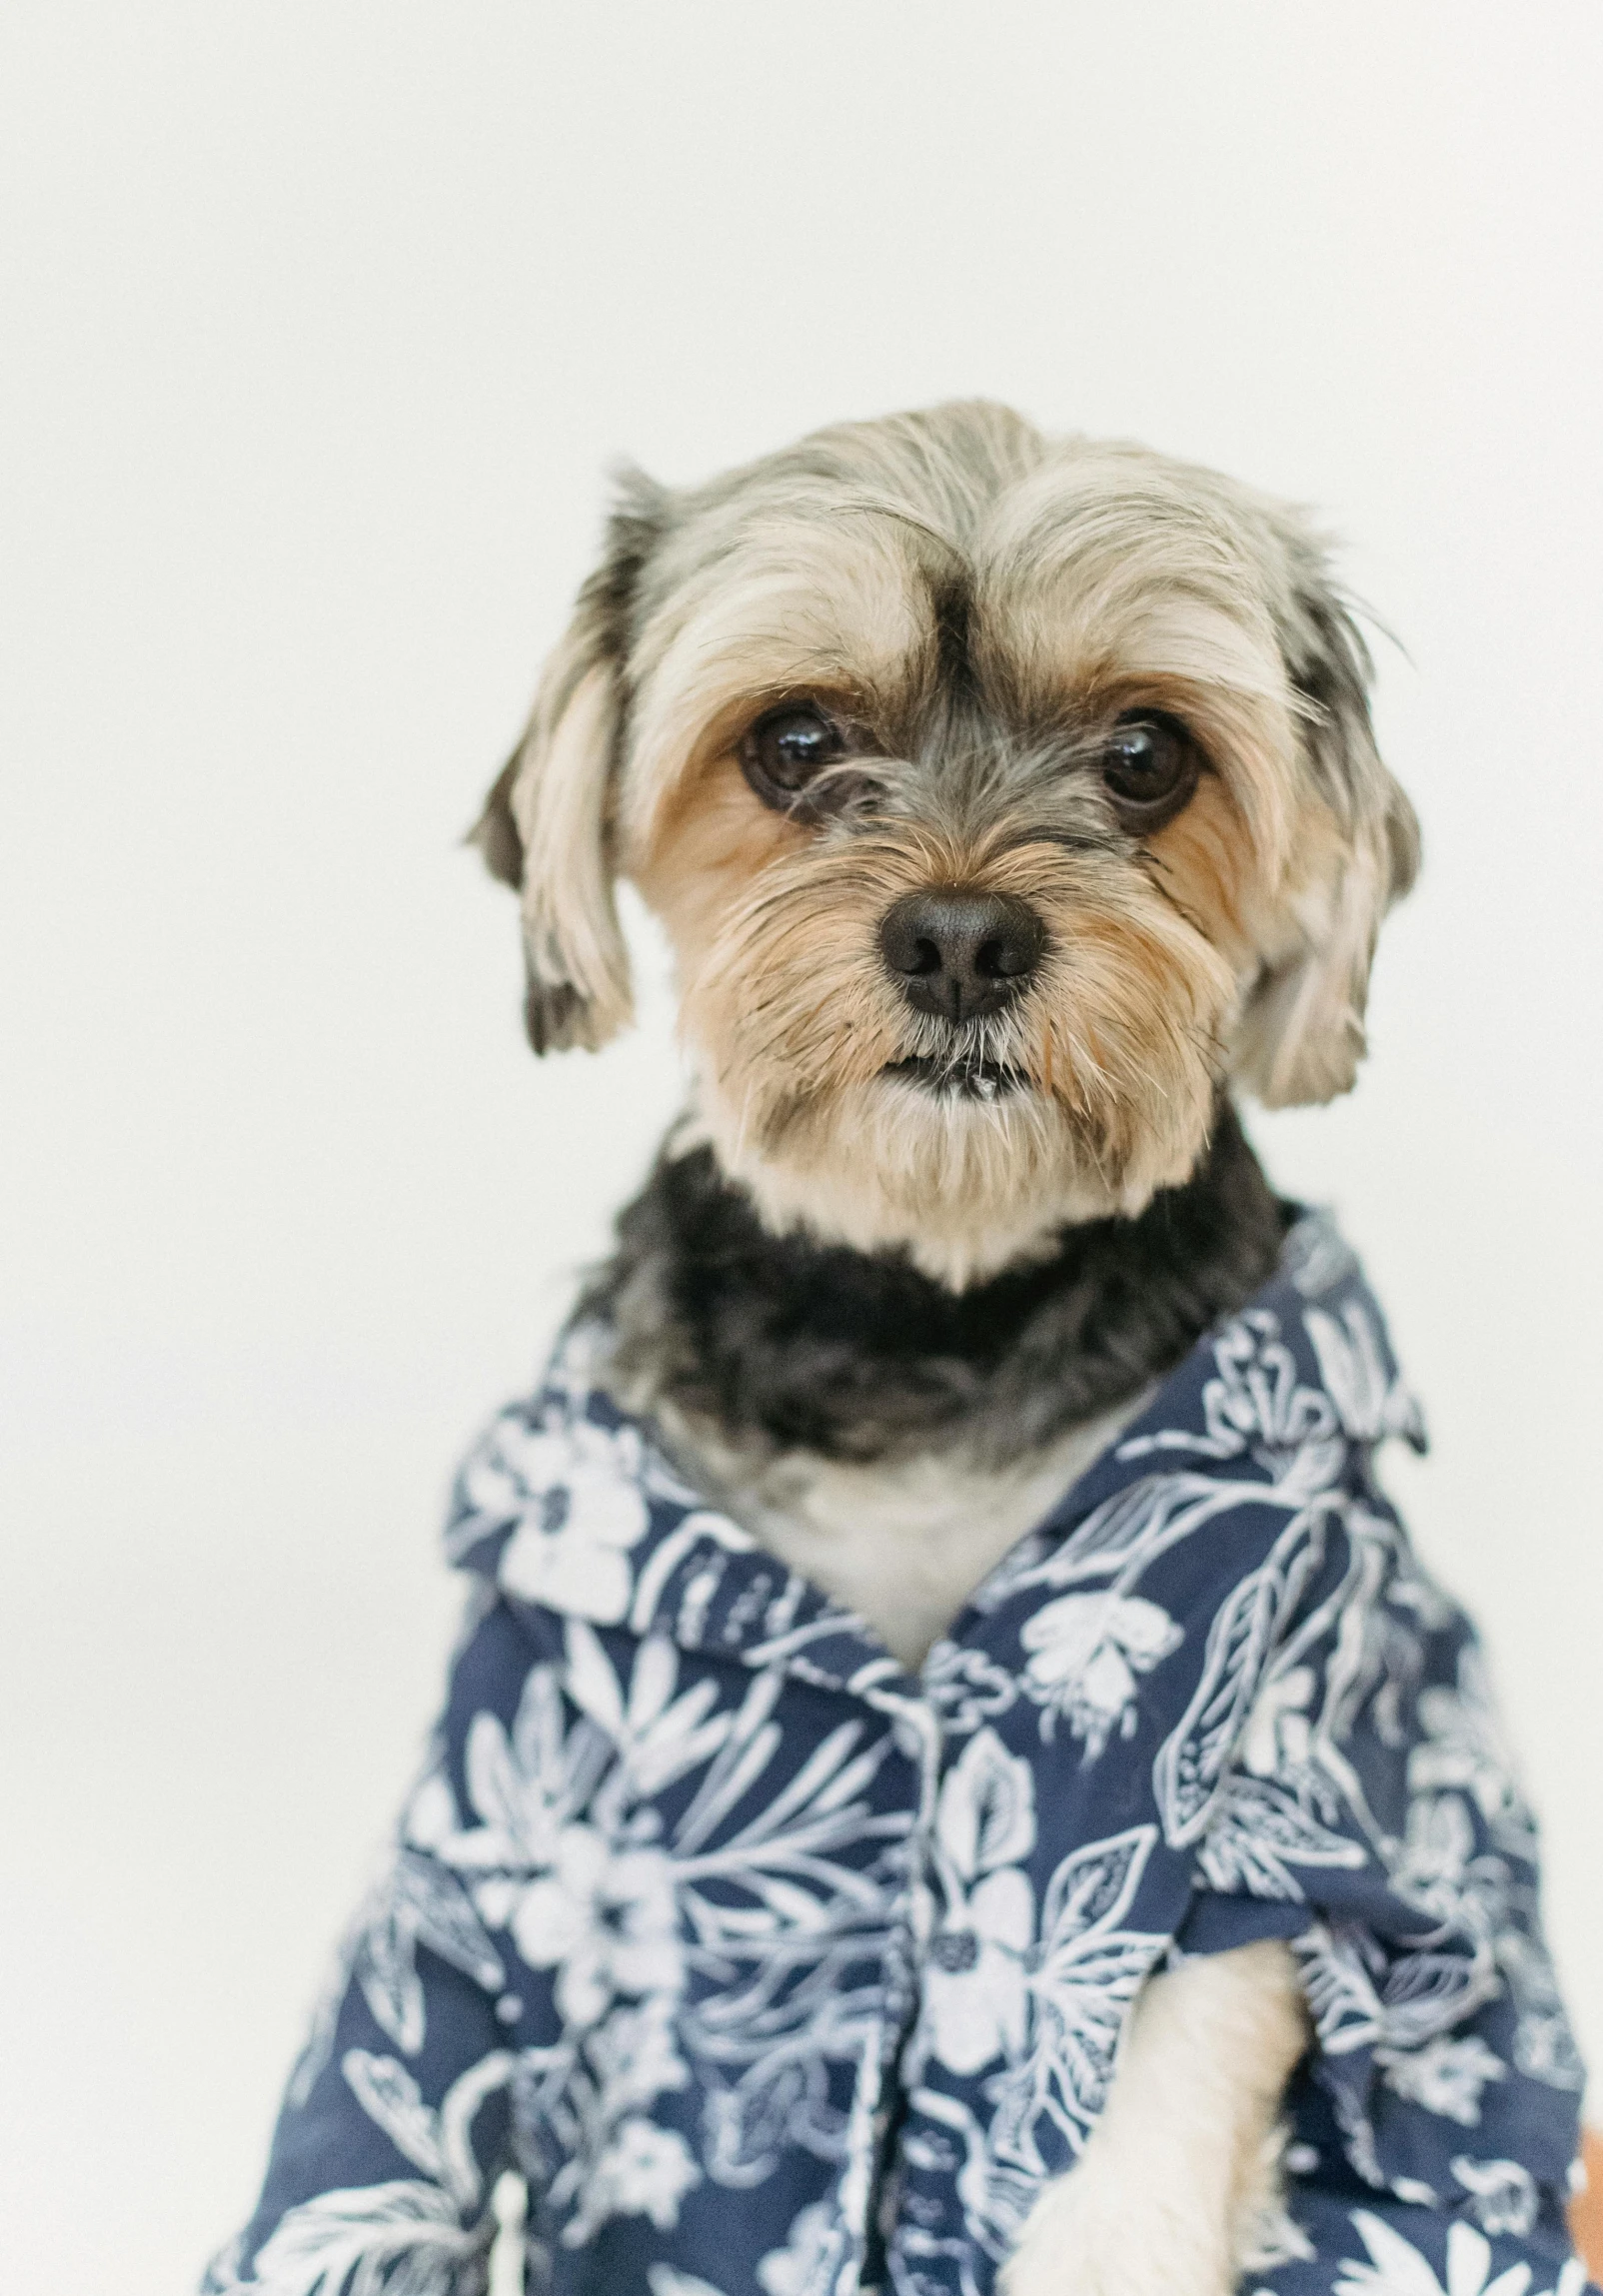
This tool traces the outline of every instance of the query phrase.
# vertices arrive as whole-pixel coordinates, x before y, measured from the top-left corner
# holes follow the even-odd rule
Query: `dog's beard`
[[[1187,1178],[1207,1137],[1237,991],[1232,969],[1200,933],[1126,864],[1091,888],[1036,860],[1026,890],[1046,921],[1051,950],[1032,984],[1005,1009],[963,1029],[910,1011],[878,959],[871,932],[885,893],[853,903],[810,870],[765,890],[727,925],[687,983],[683,1021],[696,1063],[701,1127],[726,1171],[746,1187],[773,1228],[800,1228],[867,1250],[901,1247],[924,1271],[957,1288],[1049,1246],[1063,1225],[1141,1209],[1156,1190]]]

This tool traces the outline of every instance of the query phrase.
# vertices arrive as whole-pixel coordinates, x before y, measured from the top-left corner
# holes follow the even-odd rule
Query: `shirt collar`
[[[457,1479],[445,1539],[452,1562],[493,1582],[508,1601],[643,1636],[665,1633],[679,1645],[878,1700],[922,1695],[868,1626],[771,1554],[681,1477],[649,1421],[622,1410],[605,1387],[606,1328],[583,1322],[565,1332],[539,1390],[503,1410],[470,1454]],[[1289,1229],[1275,1273],[1245,1307],[1204,1334],[1130,1422],[978,1589],[943,1644],[955,1642],[1024,1576],[1049,1583],[1049,1557],[1119,1495],[1161,1473],[1284,1481],[1289,1501],[1311,1475],[1324,1481],[1392,1434],[1424,1445],[1418,1410],[1402,1386],[1382,1319],[1356,1260],[1327,1214],[1304,1211]]]

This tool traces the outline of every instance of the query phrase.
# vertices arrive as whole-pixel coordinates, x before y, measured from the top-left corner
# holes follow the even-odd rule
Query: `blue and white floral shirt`
[[[1470,1625],[1422,1568],[1371,1470],[1378,1444],[1419,1430],[1361,1272],[1327,1221],[1309,1215],[1291,1231],[1275,1279],[1193,1349],[1146,1410],[989,1577],[915,1678],[864,1627],[706,1504],[596,1381],[606,1335],[575,1328],[538,1394],[502,1413],[461,1472],[447,1542],[475,1589],[432,1756],[291,2081],[258,2214],[207,2274],[207,2296],[474,2296],[486,2286],[493,2182],[510,2166],[528,2180],[530,2286],[608,2296],[984,2296],[1041,2183],[1071,2164],[1098,2117],[1131,2001],[1154,1967],[1277,1934],[1298,1953],[1318,2040],[1293,2086],[1288,2212],[1244,2286],[1289,2296],[1580,2296],[1562,2216],[1583,2080],[1538,1924],[1536,1834],[1500,1737]]]

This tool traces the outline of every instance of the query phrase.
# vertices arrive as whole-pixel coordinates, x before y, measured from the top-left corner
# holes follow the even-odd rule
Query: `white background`
[[[884,0],[563,5],[11,3],[3,40],[6,303],[3,1353],[5,1595],[0,2276],[22,2296],[179,2292],[247,2208],[302,2013],[431,1714],[455,1600],[432,1544],[449,1467],[476,1423],[521,1382],[676,1099],[671,1006],[660,982],[630,1042],[538,1068],[521,1044],[514,908],[455,844],[507,748],[596,536],[603,469],[620,451],[686,481],[832,418],[983,391],[1056,426],[1136,435],[1320,505],[1351,539],[1350,577],[1409,648],[1382,650],[1381,730],[1427,827],[1427,877],[1382,944],[1369,1071],[1350,1103],[1255,1126],[1279,1182],[1340,1205],[1433,1415],[1435,1459],[1398,1480],[1428,1554],[1482,1613],[1550,1837],[1550,1919],[1584,2039],[1603,2061],[1599,1413],[1600,257],[1603,18],[1592,4],[884,4]]]

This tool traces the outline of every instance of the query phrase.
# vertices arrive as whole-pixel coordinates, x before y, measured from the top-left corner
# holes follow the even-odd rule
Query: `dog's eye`
[[[798,810],[804,804],[804,792],[821,770],[846,755],[845,731],[813,703],[789,703],[766,713],[748,732],[740,750],[747,777],[763,800],[781,810]]]
[[[1128,829],[1144,833],[1162,825],[1181,810],[1195,789],[1202,761],[1195,742],[1182,722],[1162,711],[1129,711],[1117,721],[1100,755],[1101,776],[1122,822]]]

